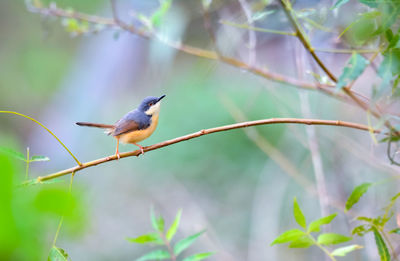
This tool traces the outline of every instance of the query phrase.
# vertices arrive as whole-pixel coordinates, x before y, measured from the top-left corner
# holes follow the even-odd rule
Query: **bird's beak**
[[[158,102],[166,96],[167,95],[163,95],[159,97],[157,102]]]

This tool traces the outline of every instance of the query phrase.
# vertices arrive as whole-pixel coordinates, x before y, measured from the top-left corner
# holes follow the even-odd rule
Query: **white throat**
[[[157,103],[153,105],[146,111],[145,110],[145,114],[150,115],[158,114],[160,110],[160,102],[157,102]]]

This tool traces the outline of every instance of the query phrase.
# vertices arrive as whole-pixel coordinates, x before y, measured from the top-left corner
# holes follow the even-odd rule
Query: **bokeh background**
[[[297,197],[308,221],[338,211],[338,217],[326,230],[348,234],[355,221],[341,208],[354,187],[364,182],[384,181],[369,191],[356,210],[365,215],[373,214],[396,193],[398,169],[389,164],[385,152],[385,145],[375,145],[368,132],[333,127],[317,126],[270,125],[209,135],[150,152],[137,158],[128,158],[83,170],[76,175],[72,186],[73,209],[65,211],[65,197],[68,193],[69,176],[62,178],[63,182],[25,188],[14,188],[25,176],[25,163],[1,155],[2,182],[0,186],[0,200],[3,209],[0,214],[0,260],[44,260],[51,246],[60,216],[67,212],[57,243],[75,260],[132,260],[149,251],[149,247],[131,244],[125,239],[148,232],[151,228],[149,213],[152,206],[170,224],[179,208],[184,210],[177,237],[182,238],[204,229],[208,230],[185,254],[210,251],[217,253],[209,260],[323,260],[324,254],[317,248],[287,250],[287,245],[269,246],[274,238],[285,230],[296,227],[292,214],[293,197]],[[36,118],[50,129],[84,162],[110,155],[115,151],[115,140],[105,135],[99,129],[81,128],[75,125],[76,121],[113,123],[127,112],[135,108],[146,95],[159,96],[165,93],[158,130],[141,145],[149,145],[203,129],[242,121],[278,117],[290,117],[344,120],[367,124],[367,115],[359,109],[318,92],[308,91],[273,82],[228,65],[178,52],[156,41],[143,39],[126,32],[105,29],[97,33],[75,35],[68,32],[62,20],[28,12],[23,1],[0,1],[0,110],[17,111]],[[282,74],[313,81],[309,58],[295,37],[258,32],[249,38],[249,31],[218,23],[222,19],[243,23],[247,20],[238,1],[216,1],[216,7],[211,13],[213,27],[217,36],[217,43],[223,53]],[[0,145],[24,153],[28,146],[31,154],[48,156],[51,161],[31,163],[29,177],[35,177],[74,166],[75,162],[54,138],[37,125],[23,118],[1,114],[0,119]],[[211,50],[214,46],[204,28],[201,1],[177,1],[173,4],[159,30],[164,36]],[[315,7],[324,26],[333,28],[333,32],[316,31],[312,34],[313,44],[321,48],[341,48],[335,32],[346,26],[352,14],[365,8],[354,2],[338,12],[329,9],[333,1],[298,1],[296,8],[307,10]],[[105,1],[58,0],[58,6],[111,17],[110,3]],[[132,21],[131,10],[149,14],[157,8],[158,1],[122,1],[118,2],[118,13],[128,22]],[[374,260],[378,255],[371,235],[363,239],[355,238],[355,242],[366,246],[341,260]],[[274,11],[256,25],[281,30],[290,30],[282,11]],[[372,69],[368,69],[353,87],[368,97],[371,93],[371,83],[378,81]],[[322,57],[335,74],[339,75],[349,55],[323,53]],[[121,151],[137,149],[133,145],[123,145]],[[253,48],[248,42],[251,37],[257,39]]]

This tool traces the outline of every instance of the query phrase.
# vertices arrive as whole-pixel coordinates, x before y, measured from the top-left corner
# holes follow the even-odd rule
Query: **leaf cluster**
[[[306,219],[298,203],[296,198],[294,198],[293,207],[293,215],[297,223],[302,229],[295,229],[287,230],[276,238],[271,244],[272,245],[285,243],[289,243],[289,248],[307,248],[311,246],[317,246],[330,256],[334,260],[333,256],[345,256],[346,254],[362,247],[358,245],[350,245],[338,248],[330,252],[325,247],[350,241],[353,238],[341,234],[333,233],[320,233],[316,239],[311,233],[319,233],[321,230],[321,226],[330,224],[337,215],[336,213],[314,220],[307,226]]]
[[[178,211],[173,222],[167,231],[165,231],[165,222],[163,217],[161,216],[156,217],[153,210],[151,210],[151,221],[153,229],[150,233],[147,233],[134,238],[127,238],[127,241],[138,244],[144,244],[164,246],[164,249],[158,249],[151,251],[137,259],[137,261],[156,260],[166,260],[164,259],[178,260],[183,251],[190,247],[196,240],[199,237],[206,231],[204,230],[199,232],[177,241],[173,246],[171,241],[172,241],[178,229],[181,220],[182,210]],[[214,253],[208,252],[191,255],[182,259],[184,261],[199,261],[210,257]]]

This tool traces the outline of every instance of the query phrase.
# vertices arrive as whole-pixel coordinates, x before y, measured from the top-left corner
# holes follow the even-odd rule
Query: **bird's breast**
[[[136,130],[131,132],[125,133],[119,136],[121,142],[126,143],[136,143],[141,141],[149,137],[155,130],[157,126],[158,122],[159,115],[158,114],[152,116],[151,123],[146,129]]]

